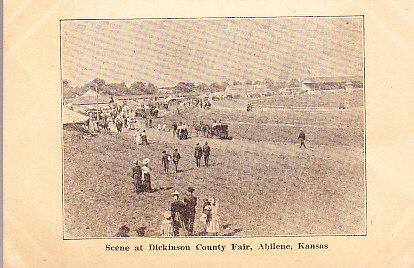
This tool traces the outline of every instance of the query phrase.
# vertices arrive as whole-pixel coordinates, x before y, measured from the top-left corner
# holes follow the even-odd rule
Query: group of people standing
[[[172,193],[173,200],[169,211],[164,212],[164,218],[161,225],[161,236],[194,236],[194,225],[196,213],[197,198],[194,194],[195,189],[192,187],[188,187],[187,192],[182,201],[180,198],[180,193],[176,191]],[[213,198],[204,199],[201,219],[203,226],[203,234],[212,235],[218,235],[220,224],[218,214],[218,204],[213,196]]]
[[[146,158],[142,160],[142,164],[137,160],[133,161],[132,174],[132,178],[134,179],[135,189],[135,193],[148,192],[152,192],[151,183],[151,178],[149,165],[150,159]],[[163,168],[164,173],[169,173],[170,169],[170,162],[172,161],[175,169],[175,173],[179,173],[179,162],[181,159],[181,155],[177,148],[175,148],[171,156],[166,150],[162,151],[161,161]],[[197,167],[201,167],[201,158],[204,157],[204,164],[207,168],[209,165],[209,161],[211,149],[207,141],[202,148],[198,142],[194,149],[194,154],[196,165]],[[140,134],[141,144],[144,142],[148,143],[145,137],[144,140]]]
[[[146,158],[142,161],[142,165],[140,165],[139,161],[137,160],[136,159],[133,163],[134,165],[132,169],[132,178],[134,179],[135,191],[136,193],[147,192],[152,192],[151,181],[151,170],[149,167],[150,159]]]
[[[178,173],[179,171],[178,166],[181,159],[181,155],[179,152],[177,148],[175,148],[171,156],[166,150],[162,151],[161,161],[162,163],[164,173],[169,173],[169,169],[170,161],[172,161],[174,165],[175,169],[175,172]],[[197,143],[194,149],[194,154],[196,165],[197,167],[201,167],[201,160],[203,156],[204,158],[204,164],[207,168],[209,165],[209,160],[211,151],[211,147],[209,146],[208,142],[205,142],[204,146],[201,147],[199,143]]]
[[[147,145],[149,144],[147,134],[145,129],[141,131],[137,131],[136,136],[136,144],[139,145]]]
[[[169,171],[169,164],[171,160],[173,161],[175,168],[175,172],[178,173],[178,165],[181,158],[181,156],[176,147],[171,157],[170,153],[169,155],[165,149],[162,153],[162,159],[163,169],[165,173],[168,173]]]
[[[188,129],[186,124],[182,122],[173,122],[172,127],[172,133],[175,138],[175,136],[179,139],[187,139],[188,137]]]
[[[201,159],[203,155],[204,157],[204,164],[207,168],[209,165],[209,161],[210,153],[211,149],[207,142],[207,140],[202,148],[198,142],[194,150],[194,155],[196,162],[196,166],[199,167],[201,166]]]

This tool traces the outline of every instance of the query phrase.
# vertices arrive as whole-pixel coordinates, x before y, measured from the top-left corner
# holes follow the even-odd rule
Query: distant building
[[[158,92],[161,94],[172,94],[174,93],[174,89],[176,88],[172,87],[160,87],[162,88],[158,88]]]
[[[347,90],[357,88],[363,88],[363,76],[338,76],[336,77],[309,77],[303,80],[301,84],[302,91],[328,90],[332,90],[343,89]]]
[[[242,84],[244,85],[229,85],[226,89],[224,94],[231,95],[247,97],[264,96],[271,94],[271,90],[265,85],[261,84],[253,85],[248,85]]]

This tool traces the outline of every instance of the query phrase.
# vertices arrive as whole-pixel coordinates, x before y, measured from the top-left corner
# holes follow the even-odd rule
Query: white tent
[[[89,118],[89,117],[71,110],[65,106],[63,106],[62,111],[62,120],[64,125],[69,124],[73,124],[82,123],[86,122]]]
[[[99,104],[109,104],[111,99],[109,95],[101,93],[97,93],[97,92],[93,90],[89,90],[82,95],[74,99],[70,104],[73,105],[92,105],[96,104],[97,101],[98,103]]]

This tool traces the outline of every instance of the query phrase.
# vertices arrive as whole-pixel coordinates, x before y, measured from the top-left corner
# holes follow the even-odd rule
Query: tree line
[[[175,93],[206,92],[214,92],[223,91],[230,86],[247,85],[266,85],[267,88],[271,90],[277,90],[286,87],[297,87],[301,85],[298,79],[293,78],[289,81],[274,81],[273,79],[267,78],[260,80],[247,80],[242,82],[235,80],[232,82],[225,81],[220,83],[214,82],[210,84],[202,83],[197,84],[192,82],[178,82],[175,86],[166,88],[158,88],[157,86],[151,83],[147,83],[140,81],[133,82],[130,86],[127,86],[125,82],[119,83],[108,83],[104,80],[100,78],[96,78],[89,82],[88,82],[82,86],[72,86],[70,81],[66,79],[63,80],[63,95],[64,99],[74,98],[83,94],[89,90],[93,90],[102,93],[115,96],[126,95],[155,94],[162,90],[167,89]]]

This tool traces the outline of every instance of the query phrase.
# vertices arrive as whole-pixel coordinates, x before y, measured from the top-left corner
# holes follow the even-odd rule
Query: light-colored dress
[[[218,205],[217,200],[214,205],[211,205],[211,220],[207,225],[206,232],[210,234],[215,234],[219,233],[220,229],[220,222],[218,214]]]
[[[172,221],[170,220],[165,219],[162,221],[161,228],[161,236],[168,237],[173,236],[173,230]]]
[[[141,169],[142,169],[142,173],[143,185],[144,191],[150,191],[152,190],[151,186],[150,169],[148,166],[144,165]]]

